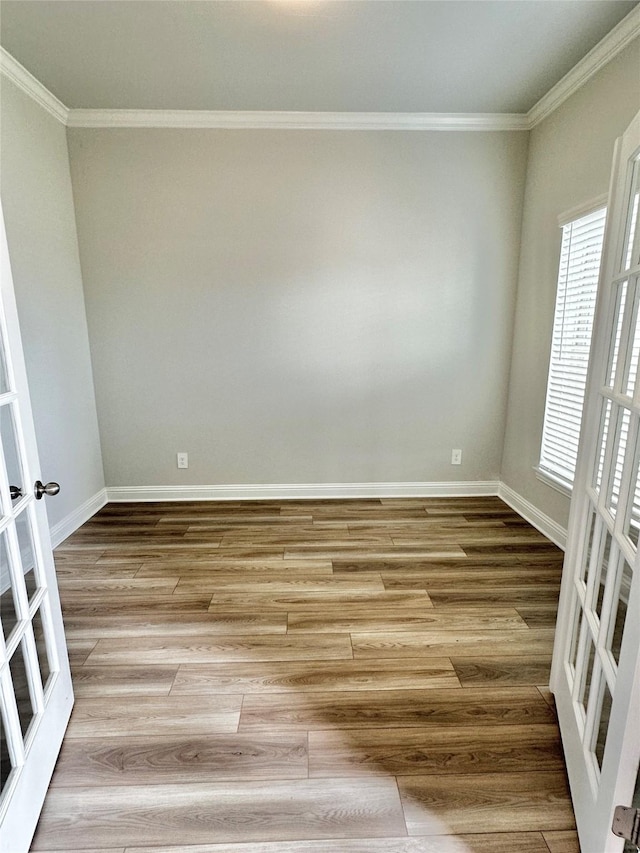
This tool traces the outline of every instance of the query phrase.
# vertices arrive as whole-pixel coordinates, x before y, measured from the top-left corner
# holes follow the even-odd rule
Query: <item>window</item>
[[[538,471],[544,479],[570,491],[574,479],[594,313],[606,214],[606,208],[600,208],[565,224],[562,229],[562,241],[542,442],[541,456]]]

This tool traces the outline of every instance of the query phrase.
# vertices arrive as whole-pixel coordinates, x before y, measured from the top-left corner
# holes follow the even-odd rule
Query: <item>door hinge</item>
[[[625,839],[638,846],[640,845],[640,810],[632,807],[618,806],[615,808],[612,826],[612,830],[615,835]]]

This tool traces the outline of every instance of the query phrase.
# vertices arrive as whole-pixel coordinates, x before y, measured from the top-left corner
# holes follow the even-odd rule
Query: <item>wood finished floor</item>
[[[109,504],[55,551],[77,701],[33,844],[33,851],[91,851],[95,853],[481,853],[579,853],[553,702],[547,688],[563,554],[497,498],[134,504]]]

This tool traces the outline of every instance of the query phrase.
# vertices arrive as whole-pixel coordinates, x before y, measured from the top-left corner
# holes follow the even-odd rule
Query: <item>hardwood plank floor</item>
[[[326,613],[378,613],[382,615],[393,607],[399,607],[414,615],[416,610],[421,614],[433,606],[425,590],[366,592],[336,592],[332,594],[316,593],[312,596],[308,594],[274,593],[253,594],[249,586],[249,591],[242,593],[214,593],[207,608],[212,612],[237,610],[253,612],[256,607],[267,610],[283,610],[289,613],[301,611],[306,614],[319,612]]]
[[[71,787],[173,783],[190,783],[196,771],[199,781],[218,782],[224,780],[296,779],[309,777],[308,754],[308,739],[306,734],[267,734],[258,736],[234,733],[229,734],[176,737],[149,737],[92,738],[87,740],[67,739],[61,752],[53,785]]]
[[[562,564],[561,553],[496,497],[442,499],[134,504],[109,504],[57,549],[56,558],[77,701],[32,848],[40,853],[418,853],[541,853],[578,850],[553,702],[546,689]]]
[[[171,688],[171,694],[234,693],[250,694],[287,693],[293,691],[300,693],[334,691],[428,689],[459,687],[460,682],[449,658],[432,658],[424,661],[417,660],[367,661],[343,660],[334,662],[314,661],[312,667],[307,663],[277,661],[273,662],[196,665],[180,665]]]
[[[555,723],[545,725],[453,726],[449,727],[392,729],[387,727],[374,731],[335,729],[309,732],[309,776],[314,777],[392,775],[440,775],[522,771],[563,770],[562,751]]]
[[[529,654],[521,655],[473,657],[452,657],[451,661],[462,686],[480,686],[484,684],[499,685],[514,685],[543,684],[548,683],[550,674],[551,653],[541,655]]]
[[[164,784],[73,788],[52,786],[49,792],[45,820],[49,823],[50,847],[59,850],[69,850],[90,837],[96,846],[129,845],[132,838],[144,838],[146,843],[184,845],[205,843],[214,839],[219,842],[258,841],[283,838],[290,840],[398,835],[405,832],[403,809],[395,780],[391,777],[378,779],[332,780],[297,779],[293,782],[286,781]]]
[[[319,613],[290,613],[288,619],[288,632],[318,633],[329,632],[346,632],[417,631],[436,628],[459,632],[480,627],[490,630],[509,628],[527,628],[526,623],[514,608],[503,608],[489,607],[483,612],[476,610],[464,611],[461,607],[454,612],[441,612],[434,609],[414,614],[400,607],[377,613],[365,612],[355,613],[349,612]]]
[[[444,690],[376,691],[349,693],[300,694],[296,693],[263,695],[255,694],[245,696],[239,730],[258,729],[265,727],[312,730],[326,728],[327,724],[343,728],[372,728],[392,726],[417,726],[434,727],[454,725],[471,725],[480,726],[498,723],[514,723],[531,724],[553,722],[553,713],[535,688],[529,688]]]
[[[215,635],[199,634],[186,637],[139,637],[134,645],[129,638],[99,640],[86,662],[95,665],[110,665],[144,663],[153,664],[163,663],[169,659],[178,664],[260,660],[308,660],[347,659],[353,657],[348,634],[324,634],[320,636],[296,635]]]
[[[553,648],[554,629],[529,629],[525,626],[506,629],[499,627],[490,630],[482,626],[474,629],[469,627],[460,631],[445,628],[428,630],[422,629],[409,632],[395,632],[387,631],[356,633],[351,634],[354,658],[393,658],[429,656],[490,656],[498,648],[508,649],[514,654],[523,654],[530,653],[539,654],[550,653]]]
[[[538,771],[441,776],[405,776],[398,779],[409,835],[422,835],[436,832],[453,834],[476,831],[503,832],[552,828],[563,829],[574,820],[570,801],[566,797],[566,782],[563,772]]]
[[[174,685],[179,668],[175,666],[164,666],[94,667],[86,665],[74,667],[73,680],[75,699],[120,695],[131,696],[139,692],[142,696],[157,695],[167,696]]]
[[[580,849],[576,831],[550,831],[543,833],[543,837],[549,849],[550,853],[580,853]]]
[[[340,839],[334,843],[313,840],[301,842],[268,842],[264,843],[200,845],[186,847],[145,847],[127,848],[126,853],[328,853],[332,851],[339,853],[550,853],[540,832],[523,833],[493,833],[466,835],[462,837],[446,836],[383,838]],[[562,851],[558,847],[558,853],[574,853],[573,850]],[[122,853],[109,850],[94,853]]]
[[[67,637],[76,639],[95,638],[102,639],[109,638],[166,636],[169,631],[172,636],[210,636],[236,634],[285,634],[287,630],[287,614],[283,612],[265,613],[245,612],[233,612],[217,611],[210,613],[166,613],[159,615],[152,613],[130,613],[125,616],[113,614],[107,616],[93,615],[80,615],[66,617],[65,624]]]
[[[161,733],[166,735],[237,731],[242,701],[242,695],[192,697],[187,703],[178,697],[141,696],[138,692],[134,701],[125,696],[111,697],[106,702],[99,698],[85,698],[76,700],[73,713],[73,723],[67,731],[67,738],[94,737],[98,735],[129,736],[140,734],[156,735]]]

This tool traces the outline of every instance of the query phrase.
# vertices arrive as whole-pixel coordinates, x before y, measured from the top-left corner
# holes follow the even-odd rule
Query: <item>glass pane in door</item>
[[[628,408],[619,407],[612,455],[611,467],[608,482],[606,507],[614,518],[618,507],[623,469],[625,458],[627,452],[631,414]]]
[[[614,386],[615,381],[618,368],[619,354],[623,323],[627,295],[628,283],[626,280],[621,282],[616,286],[615,307],[615,321],[611,331],[607,376],[606,384],[610,387]]]
[[[596,559],[592,560],[589,570],[588,586],[586,606],[599,618],[600,614],[609,563],[615,557],[612,553],[612,537],[609,531],[607,530],[599,545]]]
[[[628,562],[623,559],[619,571],[619,577],[616,584],[616,594],[614,600],[611,623],[610,623],[607,647],[611,654],[616,665],[619,661],[622,639],[627,616],[627,606],[633,571]]]
[[[577,580],[584,589],[586,582],[587,571],[591,560],[594,543],[596,539],[596,531],[600,532],[602,528],[602,524],[598,521],[598,517],[594,506],[590,502],[588,508],[587,537],[583,555],[579,565],[580,568]]]
[[[592,678],[595,661],[595,648],[586,620],[582,623],[586,636],[586,649],[588,653],[583,657],[582,670],[580,681],[579,702],[582,707],[584,712],[586,713]]]
[[[18,647],[10,660],[9,665],[21,729],[24,737],[35,714],[36,706],[29,683],[25,653],[24,639]],[[35,677],[32,671],[31,678]]]
[[[570,638],[570,647],[569,660],[571,675],[575,681],[577,655],[579,644],[580,629],[583,619],[583,614],[577,594],[574,591],[574,600],[573,605],[574,609],[571,621],[572,628]]]
[[[4,789],[13,768],[9,752],[6,731],[4,708],[0,707],[0,795]]]
[[[1,532],[0,537],[0,619],[4,636],[6,641],[17,624],[19,620],[19,608],[18,599],[11,575],[9,564],[7,544],[7,536],[6,532]]]
[[[604,465],[607,443],[609,435],[609,427],[611,418],[612,406],[611,400],[607,399],[603,401],[598,442],[597,464],[594,471],[594,486],[597,491],[601,488]]]
[[[640,528],[640,447],[636,447],[632,470],[631,491],[630,499],[628,503],[626,517],[624,525],[624,531],[627,537],[634,546],[637,548]]]
[[[634,393],[640,357],[640,312],[638,309],[637,299],[634,303],[634,317],[631,324],[631,330],[632,340],[628,349],[622,388],[625,394],[632,397]],[[638,285],[637,279],[635,283],[636,289]]]
[[[4,348],[0,343],[0,394],[7,393],[10,389],[8,379],[8,375],[4,350]]]
[[[48,645],[43,616],[43,606],[41,606],[36,613],[32,621],[42,684],[46,688],[50,676],[53,669],[51,654]]]
[[[26,485],[23,472],[23,467],[20,460],[19,446],[17,437],[14,407],[13,403],[0,406],[0,438],[9,482],[11,489],[11,496],[13,503],[26,493]]]
[[[36,557],[29,509],[27,507],[16,519],[16,527],[22,567],[22,573],[24,577],[28,597],[30,602],[35,593],[42,585],[40,581],[38,567]]]
[[[602,682],[601,696],[599,709],[600,713],[594,730],[595,734],[595,740],[594,751],[599,768],[602,768],[603,759],[612,705],[612,696],[604,676]]]
[[[640,252],[640,238],[638,233],[639,219],[638,215],[640,203],[640,161],[636,160],[633,169],[633,173],[631,183],[631,193],[624,244],[622,270],[630,269],[637,260]]]

